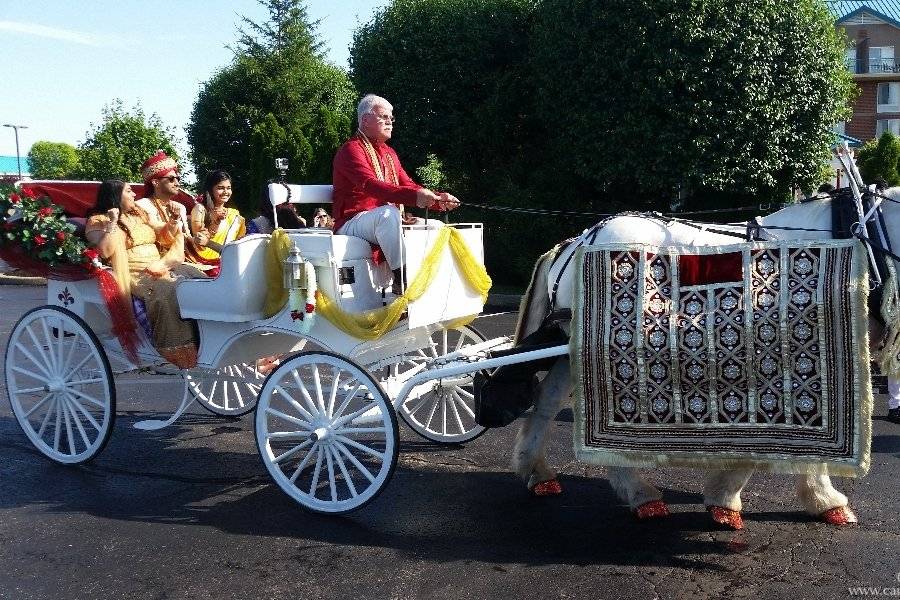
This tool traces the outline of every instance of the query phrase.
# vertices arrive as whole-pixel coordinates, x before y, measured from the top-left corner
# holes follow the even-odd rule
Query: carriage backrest
[[[268,197],[273,206],[279,205],[289,201],[296,204],[332,204],[333,185],[307,185],[272,183],[268,184]]]

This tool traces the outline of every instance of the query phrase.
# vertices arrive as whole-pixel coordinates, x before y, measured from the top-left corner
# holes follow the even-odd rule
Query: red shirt
[[[417,191],[422,187],[414,182],[404,170],[395,151],[383,142],[372,142],[373,146],[381,163],[382,171],[389,178],[390,168],[389,155],[397,172],[399,185],[379,180],[359,136],[352,136],[336,153],[333,163],[333,203],[334,231],[338,231],[343,224],[358,213],[367,211],[389,203],[409,205],[415,206]]]

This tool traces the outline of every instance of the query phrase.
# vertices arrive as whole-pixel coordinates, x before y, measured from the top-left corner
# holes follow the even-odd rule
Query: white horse
[[[556,362],[538,387],[533,411],[524,422],[517,436],[512,464],[514,470],[536,495],[561,494],[561,488],[554,471],[547,463],[544,455],[545,439],[550,423],[557,413],[561,403],[572,392],[568,357],[563,357]],[[659,246],[702,246],[738,243],[735,237],[701,230],[694,226],[643,216],[625,215],[610,219],[595,235],[590,229],[581,237],[596,244],[638,242]],[[555,309],[571,308],[574,280],[572,272],[574,260],[568,260],[578,244],[571,244],[550,264],[549,259],[538,263],[530,289],[532,293],[520,318],[517,337],[521,337],[537,329],[548,308],[553,285],[558,281]],[[825,239],[831,238],[831,201],[826,199],[797,204],[760,219],[762,238],[770,240]],[[835,525],[855,523],[857,519],[849,507],[847,497],[832,486],[825,468],[818,473],[797,476],[797,491],[801,504],[809,514]],[[752,473],[752,469],[711,471],[704,487],[704,503],[716,522],[737,529],[742,527],[740,494]],[[668,515],[668,509],[659,490],[641,478],[636,469],[609,467],[608,472],[609,481],[620,498],[641,519]],[[884,201],[883,210],[889,239],[900,245],[900,204]],[[744,225],[717,225],[709,227],[741,234],[747,232]],[[870,340],[880,340],[881,328],[874,329],[870,322]],[[891,188],[885,195],[900,200],[900,188]]]

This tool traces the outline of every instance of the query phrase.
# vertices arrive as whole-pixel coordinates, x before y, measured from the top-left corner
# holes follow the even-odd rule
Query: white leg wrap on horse
[[[644,480],[640,475],[637,469],[620,467],[608,467],[607,473],[610,484],[620,499],[628,504],[632,511],[648,502],[662,500],[662,494],[659,490]]]
[[[567,398],[571,392],[571,383],[569,375],[569,358],[561,358],[553,366],[538,387],[534,410],[525,420],[518,433],[514,447],[512,461],[512,468],[526,483],[530,489],[538,483],[555,478],[556,474],[547,464],[545,457],[545,446],[549,427],[558,412],[562,399]]]
[[[721,470],[713,471],[709,474],[704,487],[704,506],[717,506],[740,512],[743,506],[740,495],[744,487],[753,473],[753,469],[737,469],[735,470]]]
[[[810,474],[797,476],[797,493],[803,507],[808,514],[817,516],[830,509],[849,505],[847,497],[832,486],[830,478],[827,474]]]

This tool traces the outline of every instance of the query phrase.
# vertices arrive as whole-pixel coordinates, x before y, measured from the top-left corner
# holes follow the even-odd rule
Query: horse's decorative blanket
[[[824,462],[832,475],[863,476],[869,466],[871,401],[866,300],[868,291],[866,259],[863,248],[853,241],[803,242],[752,242],[719,247],[659,248],[638,244],[592,245],[579,250],[576,266],[577,284],[570,345],[576,402],[575,450],[580,460],[614,466],[683,466],[713,468],[751,467],[790,473],[820,472]]]

